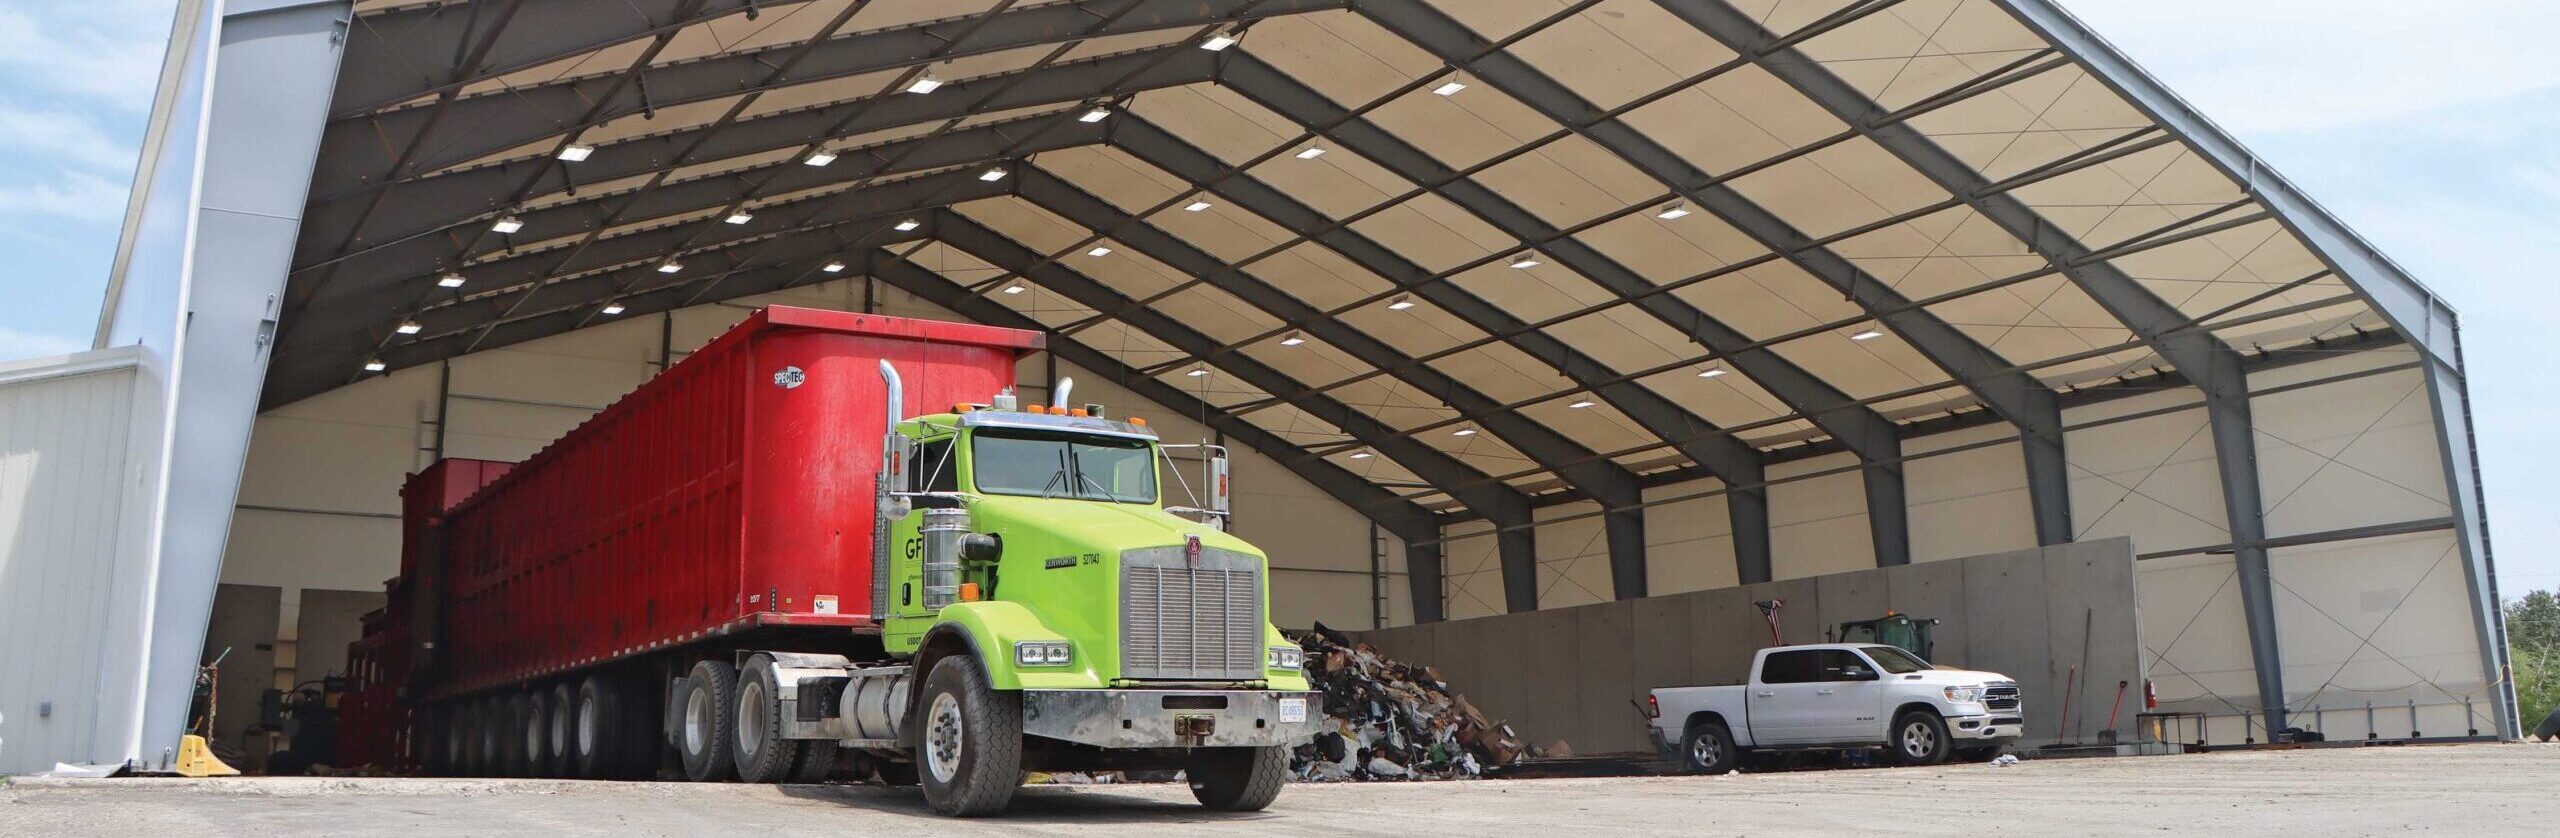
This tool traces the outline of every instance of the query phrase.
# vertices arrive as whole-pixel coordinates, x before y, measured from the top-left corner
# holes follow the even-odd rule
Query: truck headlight
[[[1299,671],[1303,669],[1304,661],[1304,654],[1299,648],[1290,646],[1275,646],[1269,648],[1267,667],[1273,670]]]
[[[1966,704],[1981,703],[1984,689],[1980,686],[1963,686],[1961,687],[1945,687],[1943,693],[1947,700],[1954,703]]]
[[[1071,644],[1063,641],[1022,641],[1015,644],[1017,666],[1064,666],[1070,664],[1072,659]]]

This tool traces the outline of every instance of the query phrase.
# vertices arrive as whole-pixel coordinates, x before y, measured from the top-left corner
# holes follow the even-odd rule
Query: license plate
[[[1304,722],[1307,716],[1306,699],[1300,698],[1286,698],[1281,700],[1279,707],[1279,719],[1285,723],[1293,723]]]

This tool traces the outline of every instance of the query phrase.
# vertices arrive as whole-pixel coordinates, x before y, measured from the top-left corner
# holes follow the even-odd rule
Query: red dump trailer
[[[580,776],[632,776],[656,769],[667,687],[692,662],[728,648],[835,649],[878,632],[873,601],[875,495],[884,439],[877,422],[887,395],[878,367],[889,360],[905,375],[906,404],[950,405],[1010,389],[1018,359],[1043,345],[1034,331],[773,306],[753,315],[519,465],[449,459],[413,477],[404,490],[407,522],[402,576],[389,584],[390,602],[361,640],[349,748],[408,753],[430,770]],[[545,753],[580,765],[545,765]]]

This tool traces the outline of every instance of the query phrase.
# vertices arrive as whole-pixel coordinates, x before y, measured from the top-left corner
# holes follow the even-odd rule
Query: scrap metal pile
[[[1389,660],[1371,648],[1318,624],[1313,631],[1294,636],[1304,650],[1311,687],[1323,694],[1324,722],[1314,740],[1293,750],[1292,768],[1295,778],[1311,781],[1453,779],[1479,776],[1489,768],[1513,764],[1538,753],[1504,721],[1489,720],[1461,695],[1452,692],[1432,667]]]

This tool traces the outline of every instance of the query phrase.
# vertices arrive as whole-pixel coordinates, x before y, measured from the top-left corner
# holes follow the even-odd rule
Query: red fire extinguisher
[[[2144,693],[2144,705],[2146,710],[2157,710],[2159,705],[2156,688],[2152,681],[2146,678]]]

